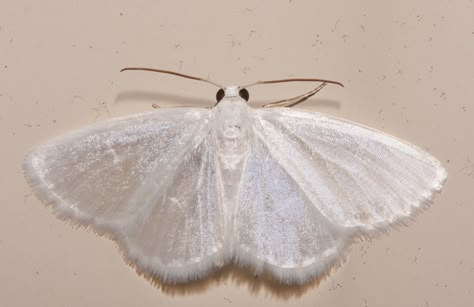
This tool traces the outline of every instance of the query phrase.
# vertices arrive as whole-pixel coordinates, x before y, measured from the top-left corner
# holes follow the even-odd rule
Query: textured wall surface
[[[474,48],[474,3],[468,0],[452,1],[293,1],[51,1],[0,1],[0,222],[0,295],[3,306],[227,306],[277,306],[291,304],[308,306],[474,306],[474,242],[472,238],[474,209]],[[210,105],[214,103],[215,87],[174,77],[135,72],[119,73],[119,69],[126,66],[144,66],[175,70],[212,79],[225,84],[246,84],[256,80],[295,77],[318,77],[342,81],[346,88],[330,87],[298,107],[335,115],[390,133],[425,149],[441,161],[448,171],[448,180],[433,206],[408,226],[372,241],[355,245],[345,264],[320,283],[301,287],[270,286],[232,268],[202,282],[180,287],[162,287],[149,283],[123,262],[113,242],[81,229],[76,229],[59,220],[33,196],[22,174],[21,163],[24,153],[32,146],[69,130],[111,117],[150,110],[152,106]],[[307,84],[286,84],[251,89],[251,99],[256,105],[297,95],[312,88]]]

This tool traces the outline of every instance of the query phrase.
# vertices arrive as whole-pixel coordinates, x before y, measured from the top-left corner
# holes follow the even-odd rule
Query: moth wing
[[[348,244],[358,235],[368,235],[385,230],[394,225],[402,224],[427,205],[435,192],[441,189],[446,173],[438,161],[418,148],[375,130],[335,118],[316,113],[281,108],[255,110],[252,122],[251,144],[241,180],[235,234],[239,259],[243,262],[249,262],[258,271],[266,268],[283,282],[300,283],[312,278],[319,278],[341,259]]]
[[[29,153],[24,162],[25,175],[36,194],[46,203],[50,204],[61,218],[89,227],[100,233],[104,233],[116,240],[123,250],[125,258],[140,271],[147,275],[169,281],[184,281],[202,276],[215,265],[222,265],[222,213],[219,203],[219,191],[216,180],[216,159],[212,144],[213,140],[210,122],[212,118],[208,109],[182,108],[155,111],[102,122],[55,139],[45,145],[38,147]]]

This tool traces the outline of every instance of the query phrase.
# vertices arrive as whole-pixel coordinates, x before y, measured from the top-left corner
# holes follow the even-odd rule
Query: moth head
[[[239,97],[247,101],[249,100],[249,93],[247,89],[236,86],[229,86],[227,87],[221,88],[217,91],[216,95],[216,99],[218,103],[219,102],[225,97],[230,97],[228,98],[235,97]]]

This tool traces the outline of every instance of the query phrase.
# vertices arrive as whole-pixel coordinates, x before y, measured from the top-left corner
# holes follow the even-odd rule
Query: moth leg
[[[207,106],[173,106],[171,107],[163,107],[166,108],[199,108],[210,109],[213,107]],[[153,105],[152,103],[152,107],[155,109],[157,109],[164,108],[154,103]]]
[[[272,107],[280,107],[278,106],[290,107],[294,106],[304,101],[317,93],[328,84],[324,82],[314,89],[304,94],[291,98],[263,105],[263,108]]]

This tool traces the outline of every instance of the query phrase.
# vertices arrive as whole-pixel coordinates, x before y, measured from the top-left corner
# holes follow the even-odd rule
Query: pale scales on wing
[[[295,105],[317,93],[328,83],[341,83],[319,79],[289,79],[257,82],[243,87],[232,86],[224,87],[208,80],[165,70],[131,68],[123,70],[146,70],[172,74],[220,86],[214,108],[181,108],[161,109],[102,122],[56,138],[34,149],[27,155],[23,165],[26,177],[38,197],[45,203],[51,205],[58,216],[106,235],[118,242],[128,263],[147,275],[169,283],[183,282],[206,277],[210,272],[228,263],[249,266],[255,273],[268,272],[283,283],[304,283],[324,275],[343,259],[348,246],[362,236],[373,236],[405,223],[432,201],[435,192],[440,191],[447,174],[437,160],[419,148],[378,131],[347,121],[318,113],[282,108]],[[251,85],[292,81],[321,81],[321,85],[303,95],[254,108],[248,105],[248,89]]]

